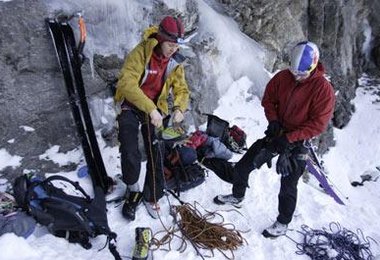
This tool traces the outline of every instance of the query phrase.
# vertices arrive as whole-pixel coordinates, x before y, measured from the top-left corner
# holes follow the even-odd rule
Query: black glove
[[[281,153],[277,161],[276,167],[276,171],[277,173],[282,175],[282,177],[286,177],[292,173],[297,171],[298,170],[298,166],[297,157],[292,155],[290,152],[284,152],[286,153]]]
[[[308,150],[306,147],[300,146],[295,148],[291,151],[287,150],[283,153],[281,153],[277,161],[276,168],[276,172],[284,177],[288,176],[289,174],[296,173],[298,174],[305,169],[306,163],[306,161],[308,157]]]
[[[253,162],[255,169],[259,169],[265,162],[267,164],[268,168],[271,168],[272,164],[272,158],[276,156],[277,155],[276,153],[272,153],[269,149],[263,148],[256,154],[256,155],[253,160]]]
[[[269,150],[274,153],[284,153],[287,148],[288,148],[290,144],[286,136],[287,135],[281,135],[281,136],[273,138],[271,141],[267,146]]]
[[[269,122],[269,123],[265,132],[264,133],[267,137],[271,137],[269,138],[275,137],[280,135],[282,129],[282,125],[277,121],[276,120]]]

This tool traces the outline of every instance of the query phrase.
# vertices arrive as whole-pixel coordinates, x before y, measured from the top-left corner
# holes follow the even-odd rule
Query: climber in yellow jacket
[[[157,160],[163,160],[157,156],[159,148],[152,143],[156,138],[155,128],[161,128],[164,118],[170,113],[174,123],[181,122],[184,118],[183,114],[188,106],[190,93],[185,78],[184,67],[182,63],[185,59],[182,55],[178,53],[179,44],[183,42],[184,27],[180,19],[168,16],[161,21],[159,26],[150,27],[144,33],[143,40],[129,53],[121,70],[115,96],[115,100],[121,111],[117,118],[119,126],[118,138],[120,142],[121,164],[123,179],[127,186],[127,198],[123,206],[122,212],[124,217],[130,220],[134,220],[137,206],[142,199],[151,217],[157,218],[159,211],[159,206],[157,202],[163,195],[164,179],[163,181],[162,164]],[[147,169],[143,192],[141,192],[138,183],[141,166],[141,155],[138,148],[138,131],[140,127],[144,141],[144,145],[147,157]],[[169,109],[168,98],[172,94],[173,100],[171,111]]]

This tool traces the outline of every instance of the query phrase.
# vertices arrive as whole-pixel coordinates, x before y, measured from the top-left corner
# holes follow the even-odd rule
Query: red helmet
[[[157,39],[160,43],[165,41],[176,42],[174,43],[179,43],[183,40],[184,34],[184,27],[180,18],[176,18],[171,16],[167,16],[160,22],[159,26],[159,30],[157,35]]]

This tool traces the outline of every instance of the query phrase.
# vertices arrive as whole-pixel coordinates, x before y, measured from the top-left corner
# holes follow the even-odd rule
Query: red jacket
[[[331,85],[324,76],[325,71],[323,66],[320,62],[317,67],[310,77],[300,82],[296,82],[294,77],[288,69],[279,72],[270,80],[265,90],[262,102],[266,117],[269,122],[275,120],[279,121],[285,129],[287,138],[290,143],[297,141],[309,139],[322,133],[327,127],[328,123],[332,116],[334,110],[335,100],[334,90]]]

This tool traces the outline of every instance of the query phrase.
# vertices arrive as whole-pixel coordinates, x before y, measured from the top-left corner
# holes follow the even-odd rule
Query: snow
[[[20,128],[27,132],[33,132],[36,130],[34,128],[27,126],[22,125],[21,127],[20,125]]]
[[[15,139],[11,139],[7,141],[7,142],[11,144],[15,142]]]
[[[298,205],[288,234],[290,238],[300,241],[300,236],[296,231],[304,224],[316,229],[328,226],[330,222],[338,222],[344,227],[353,231],[360,229],[367,235],[380,242],[380,228],[376,221],[380,215],[380,203],[379,182],[366,182],[364,186],[355,188],[350,185],[351,180],[360,180],[360,175],[380,165],[380,119],[380,104],[373,92],[379,89],[379,85],[370,86],[367,78],[363,77],[356,98],[352,101],[357,109],[349,124],[342,130],[334,129],[336,144],[323,158],[329,177],[345,197],[346,206],[338,205],[331,197],[300,181]],[[200,37],[206,37],[207,32],[214,37],[221,55],[202,57],[203,62],[210,62],[209,72],[217,76],[218,88],[223,95],[219,101],[219,106],[213,113],[243,128],[247,132],[249,145],[262,136],[267,124],[259,98],[264,83],[268,75],[261,65],[260,48],[254,41],[245,37],[231,19],[216,12],[203,1],[198,1],[200,8]],[[238,230],[246,231],[242,234],[248,243],[234,252],[235,259],[309,259],[306,255],[300,256],[295,253],[297,249],[295,243],[285,236],[274,240],[262,238],[261,231],[274,222],[277,215],[277,196],[279,191],[280,179],[273,168],[263,167],[259,170],[252,171],[249,182],[251,188],[247,190],[243,208],[238,211],[229,211],[230,206],[217,206],[211,201],[215,195],[231,193],[231,185],[223,182],[211,172],[203,184],[187,192],[181,193],[181,200],[191,203],[196,202],[209,211],[221,210],[226,223],[233,223]],[[24,239],[11,234],[0,235],[0,259],[56,260],[65,259],[113,259],[107,249],[97,251],[104,246],[106,239],[103,235],[91,240],[93,248],[87,251],[80,246],[49,234],[45,227],[39,226],[30,238]],[[110,228],[118,234],[117,247],[124,260],[131,256],[135,227],[149,227],[155,233],[173,225],[172,219],[169,215],[169,204],[179,204],[174,198],[170,196],[161,199],[161,221],[152,219],[142,205],[138,208],[135,221],[129,222],[121,216],[121,205],[108,204],[108,217]],[[98,133],[98,139],[107,172],[118,181],[115,191],[106,198],[109,199],[125,193],[125,186],[116,175],[121,173],[118,147],[108,147]],[[124,1],[130,3],[123,30],[116,26],[116,32],[128,30],[128,36],[134,39],[125,44],[125,39],[115,43],[129,47],[136,43],[142,30],[148,22],[139,23],[132,19],[144,13],[141,6],[149,7],[145,0],[139,5],[137,1]],[[62,165],[81,162],[82,156],[80,149],[61,154],[58,146],[53,146],[40,157]],[[153,254],[155,259],[199,259],[191,245],[182,253],[175,250],[181,241],[174,239],[171,251],[156,250]],[[113,47],[106,47],[115,32],[107,30],[98,33],[98,39],[85,48],[97,46],[95,51],[104,47],[103,51],[111,52]],[[22,158],[8,153],[5,149],[0,149],[0,170],[9,166],[14,167],[18,166]],[[120,16],[125,10],[120,1],[98,1],[108,7],[102,10],[109,16],[116,15]],[[76,171],[61,174],[80,183],[92,195],[90,177],[79,178]],[[65,1],[62,5],[86,8],[86,2],[90,9],[85,12],[96,15],[95,7],[86,1]],[[380,257],[379,245],[372,243],[371,249],[375,256]],[[179,8],[184,8],[181,1],[164,1]],[[98,23],[113,25],[114,20],[110,17]],[[221,253],[215,252],[215,259],[225,259]],[[99,121],[104,124],[110,121],[106,116]],[[237,153],[231,161],[236,161],[242,156]],[[144,173],[138,182],[143,186]],[[231,36],[229,41],[224,40],[227,33]],[[141,172],[146,172],[144,163]],[[53,6],[58,3],[51,0]],[[257,93],[251,93],[252,87]]]
[[[12,167],[14,168],[21,165],[21,163],[22,157],[15,155],[13,155],[9,154],[7,150],[3,148],[1,149],[0,150],[0,171],[6,168],[7,167]]]
[[[367,61],[370,61],[370,55],[372,47],[372,29],[367,19],[365,19],[363,25],[363,34],[365,39],[363,43],[362,49],[362,53],[364,54]]]
[[[217,12],[204,1],[198,0],[198,4],[200,16],[199,27],[199,34],[201,38],[207,38],[207,36],[214,38],[217,49],[222,53],[216,59],[214,66],[214,73],[216,72],[218,87],[220,93],[224,94],[225,92],[233,82],[243,76],[249,77],[253,84],[256,93],[260,94],[269,78],[265,72],[263,64],[264,60],[264,50],[253,40],[240,31],[236,22],[231,18]]]
[[[70,163],[79,163],[81,157],[83,156],[81,152],[77,149],[63,153],[59,152],[59,150],[60,146],[56,145],[54,145],[39,156],[40,161],[41,160],[50,160],[57,164],[61,166],[66,165]]]

